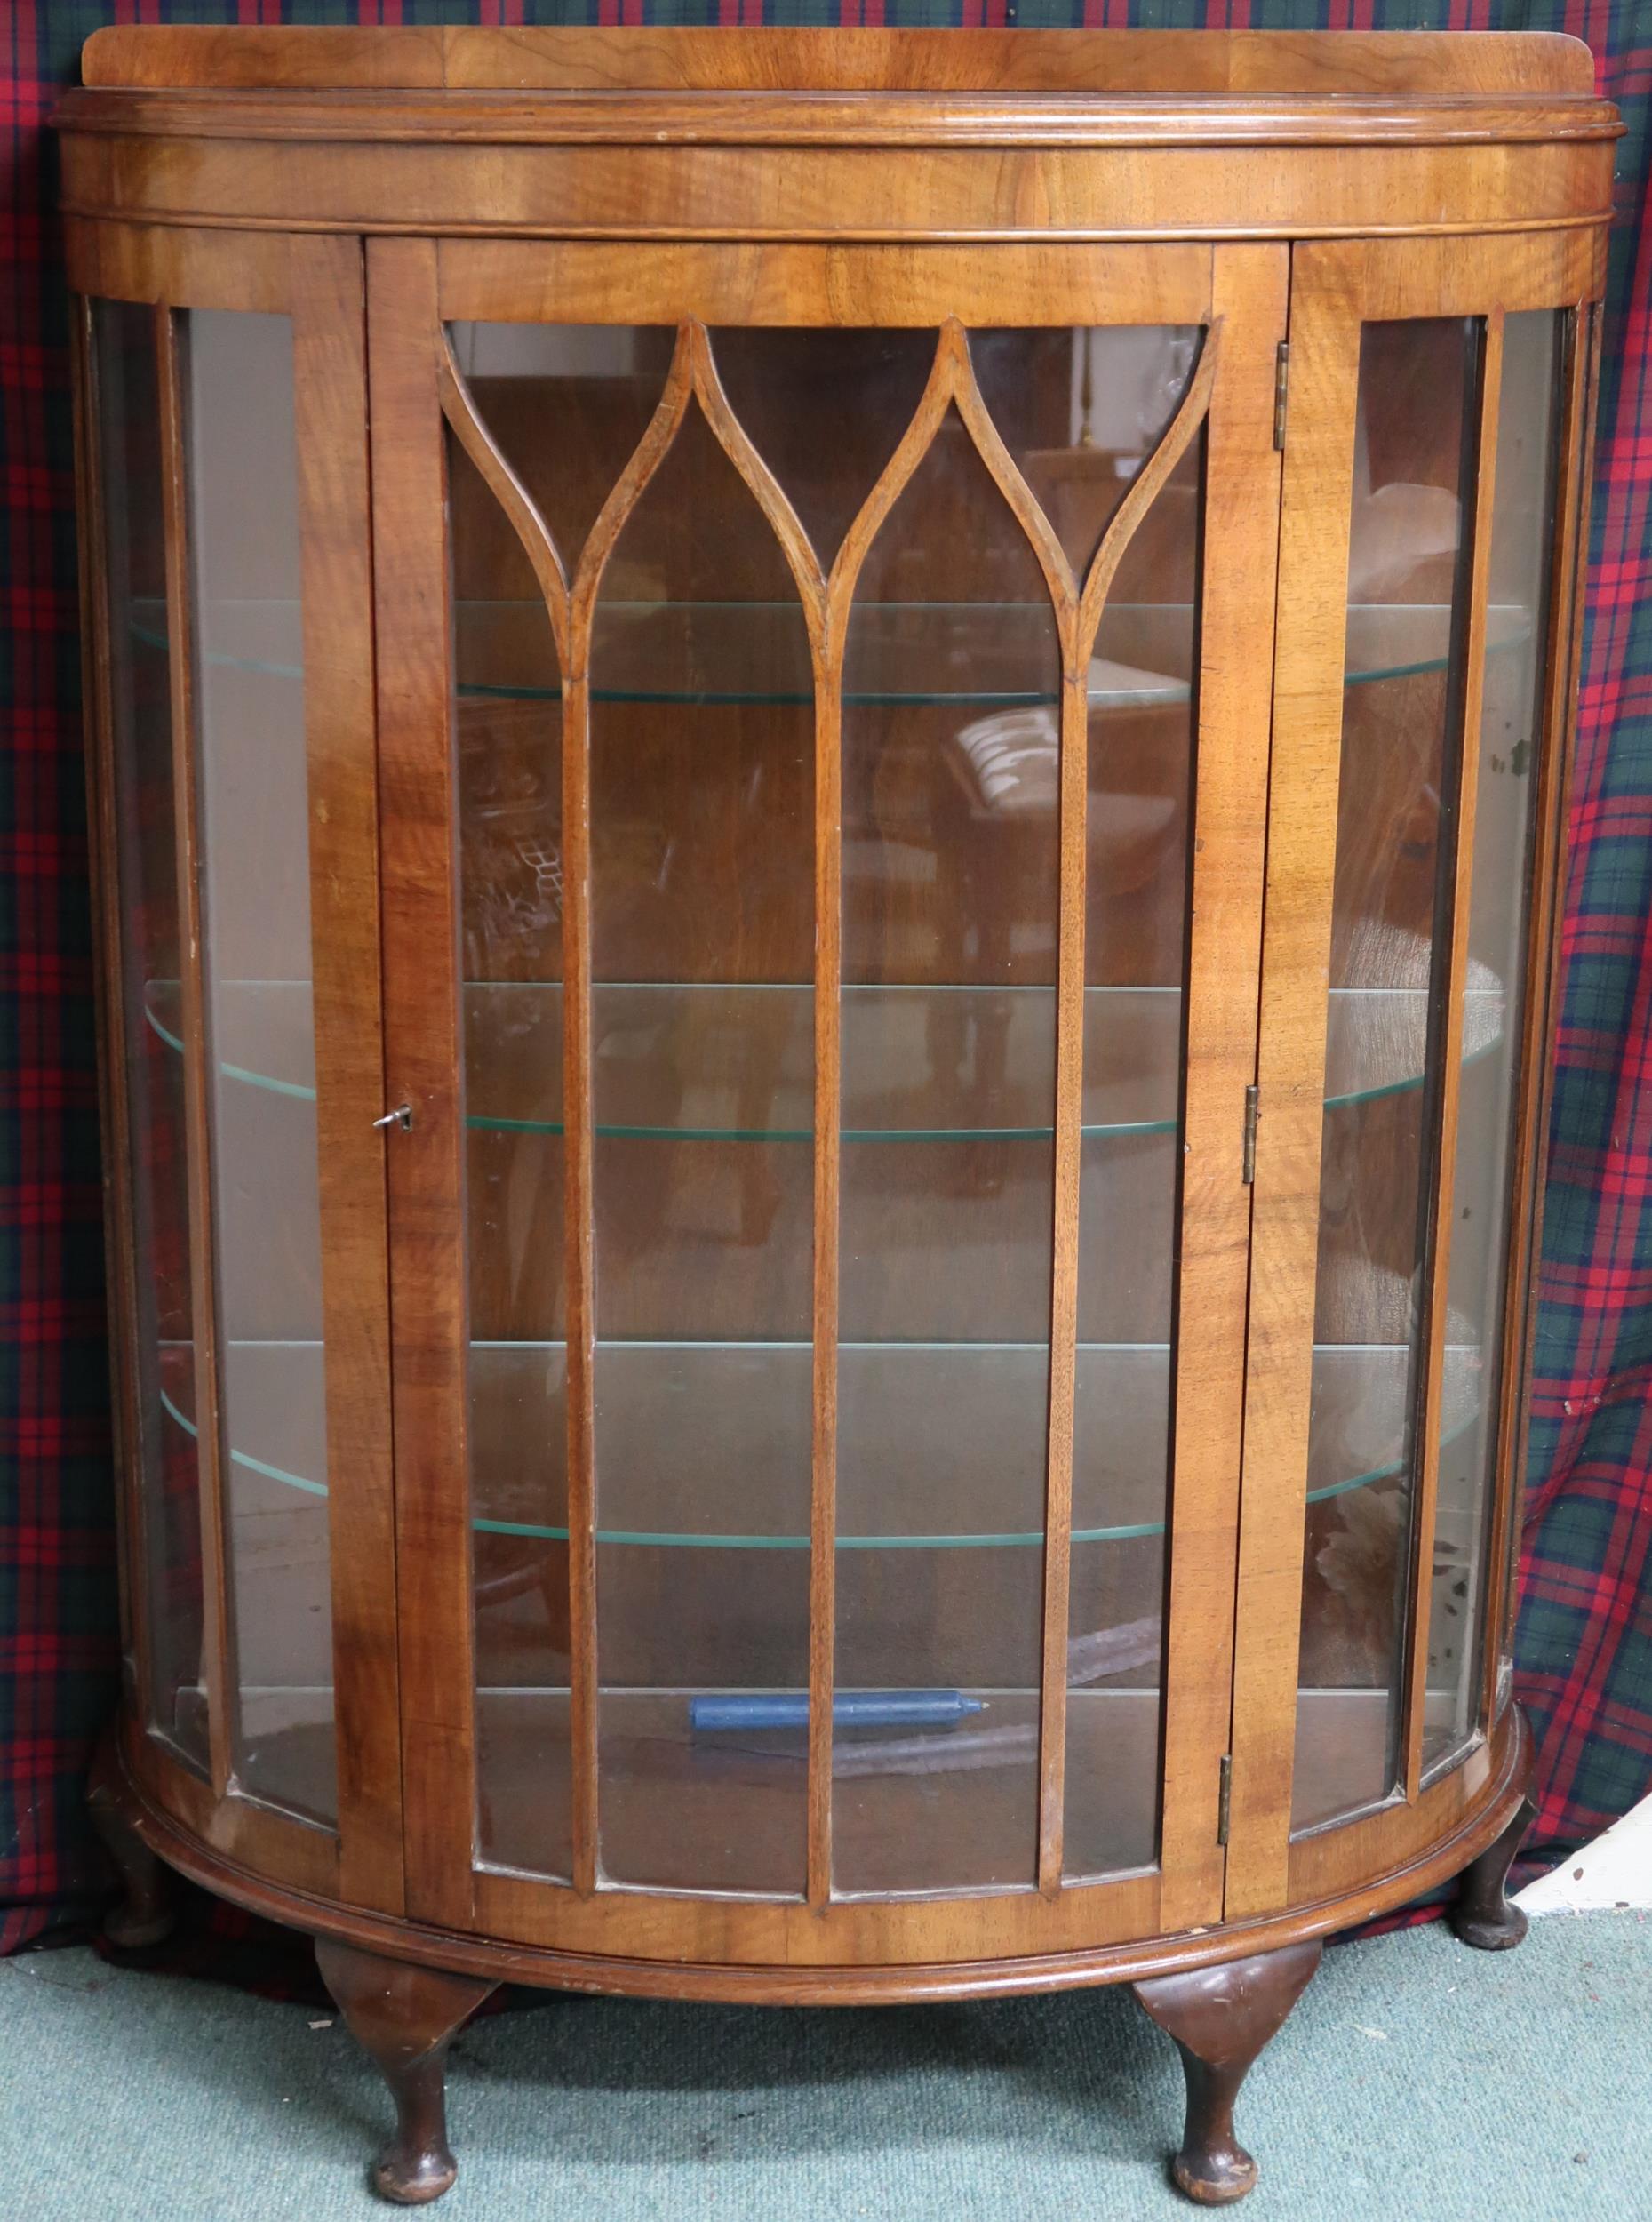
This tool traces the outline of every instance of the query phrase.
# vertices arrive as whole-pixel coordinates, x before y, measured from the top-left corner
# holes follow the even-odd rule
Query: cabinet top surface
[[[132,113],[132,96],[209,95],[243,109],[270,97],[300,131],[297,111],[330,116],[333,132],[374,136],[413,124],[441,137],[499,120],[502,98],[514,100],[519,131],[535,116],[555,136],[558,116],[592,105],[620,110],[632,131],[674,119],[685,102],[709,125],[720,111],[761,108],[778,127],[827,110],[882,137],[909,138],[923,115],[1012,116],[1036,132],[1060,119],[1074,137],[1107,138],[1179,121],[1191,136],[1281,139],[1390,135],[1499,138],[1613,135],[1616,112],[1595,96],[1594,60],[1581,41],[1553,34],[761,29],[449,27],[352,28],[138,26],[101,29],[83,50],[84,91],[68,95],[60,120],[73,128],[117,127],[111,108]]]

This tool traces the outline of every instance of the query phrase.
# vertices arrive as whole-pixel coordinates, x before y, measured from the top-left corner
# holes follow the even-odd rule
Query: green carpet
[[[1037,2001],[866,2010],[766,2011],[559,1998],[482,2023],[458,2042],[450,2074],[451,2117],[461,2180],[439,2209],[446,2222],[1067,2222],[1193,2215],[1164,2182],[1164,2157],[1180,2122],[1180,2075],[1172,2046],[1121,1991]],[[1335,1949],[1244,2092],[1239,2126],[1264,2170],[1246,2215],[1267,2222],[1640,2222],[1652,2213],[1652,1916],[1604,1914],[1541,1921],[1518,1952],[1478,1955],[1436,1927]],[[114,1971],[78,1949],[0,1962],[0,2213],[10,2222],[289,2222],[389,2214],[366,2190],[363,2164],[388,2118],[382,2086],[339,2024],[312,2030],[310,2012],[196,1983]]]

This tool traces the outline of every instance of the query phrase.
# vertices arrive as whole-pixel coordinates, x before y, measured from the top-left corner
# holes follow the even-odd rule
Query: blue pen
[[[984,1703],[954,1690],[841,1692],[834,1700],[833,1717],[835,1727],[922,1727],[944,1725],[985,1711]],[[810,1706],[804,1693],[698,1696],[690,1700],[690,1727],[698,1732],[808,1727]]]

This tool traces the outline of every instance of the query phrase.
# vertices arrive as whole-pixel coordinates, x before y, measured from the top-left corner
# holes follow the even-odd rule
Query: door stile
[[[407,1914],[459,1927],[470,1921],[475,1834],[475,1722],[466,1392],[468,1323],[465,1254],[456,786],[435,246],[429,239],[375,237],[367,244],[368,380],[372,444],[373,575],[378,698],[382,941],[387,1048],[386,1110],[408,1106],[411,1125],[382,1130],[389,1211],[396,1608]]]
[[[392,1494],[385,1144],[375,1125],[386,1101],[383,1051],[365,310],[362,245],[355,239],[319,236],[294,238],[291,249],[309,816],[310,898],[320,1196],[340,1888],[347,1899],[398,1914],[403,1904],[394,1502]]]
[[[1220,1841],[1222,1758],[1230,1749],[1251,1200],[1244,1166],[1245,1093],[1256,1077],[1272,669],[1257,646],[1274,635],[1281,459],[1273,442],[1276,366],[1289,315],[1289,249],[1280,245],[1219,247],[1213,253],[1212,321],[1220,320],[1221,357],[1207,422],[1184,1048],[1183,1151],[1172,1354],[1171,1486],[1161,1818],[1162,1927],[1172,1930],[1220,1919],[1226,1854]]]
[[[1293,254],[1289,415],[1282,478],[1263,944],[1239,1564],[1240,1611],[1234,1637],[1233,1757],[1225,1912],[1230,1919],[1274,1911],[1287,1901],[1313,1340],[1319,1229],[1328,987],[1342,732],[1346,597],[1359,354],[1366,249],[1359,243],[1299,246]]]
[[[1503,315],[1494,309],[1487,318],[1480,356],[1472,517],[1468,520],[1467,603],[1461,631],[1464,663],[1448,745],[1455,755],[1455,789],[1436,909],[1439,962],[1428,1062],[1437,1075],[1437,1095],[1427,1147],[1428,1181],[1422,1249],[1425,1301],[1419,1390],[1415,1402],[1416,1481],[1408,1557],[1408,1604],[1403,1648],[1398,1770],[1408,1802],[1415,1799],[1421,1787],[1452,1236],[1469,926],[1487,631],[1487,611],[1503,360]]]

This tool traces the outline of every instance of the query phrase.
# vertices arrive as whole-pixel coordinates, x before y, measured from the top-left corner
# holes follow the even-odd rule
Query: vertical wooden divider
[[[385,1139],[372,1124],[386,1103],[383,1050],[365,310],[363,248],[355,238],[298,235],[290,244],[301,563],[305,718],[308,763],[310,896],[332,1625],[341,1893],[350,1901],[399,1913],[403,1902],[394,1503],[391,1467]]]
[[[594,1383],[595,1329],[594,1216],[594,1125],[591,1059],[591,945],[589,659],[592,595],[576,598],[571,614],[563,690],[563,1107],[565,1203],[567,1490],[570,1573],[570,1706],[572,1881],[582,1894],[595,1889],[598,1876],[598,1761],[599,1700],[596,1633]]]
[[[1265,647],[1275,630],[1281,458],[1272,439],[1276,360],[1289,315],[1289,249],[1280,245],[1241,245],[1212,252],[1212,316],[1222,323],[1222,360],[1207,420],[1196,691],[1197,752],[1190,826],[1190,893],[1186,945],[1183,1143],[1174,1329],[1161,1858],[1164,1876],[1160,1926],[1171,1931],[1221,1918],[1225,1860],[1219,1837],[1220,1761],[1230,1742],[1251,1200],[1243,1169],[1244,1091],[1255,1078],[1273,669]]]
[[[406,1913],[460,1928],[471,1919],[475,1840],[475,1685],[467,1410],[467,1329],[461,1084],[464,1067],[458,914],[456,786],[435,244],[427,239],[376,236],[366,246],[379,728],[382,949],[387,1051],[386,1106],[410,1106],[411,1131],[391,1128],[385,1138],[394,1357],[395,1523]]]
[[[1070,591],[1057,611],[1063,662],[1058,732],[1058,886],[1050,1329],[1045,1503],[1040,1723],[1038,1887],[1048,1898],[1059,1893],[1064,1868],[1067,1689],[1084,1037],[1084,976],[1087,905],[1089,767],[1088,650],[1081,643],[1077,595]]]
[[[1272,1912],[1286,1902],[1305,1517],[1305,1481],[1317,1259],[1329,971],[1342,730],[1349,540],[1365,249],[1361,243],[1313,244],[1294,249],[1289,415],[1282,480],[1257,1078],[1259,1113],[1255,1155],[1238,1580],[1243,1608],[1235,1621],[1230,1821],[1225,1908],[1228,1919]]]
[[[1415,1801],[1421,1786],[1447,1331],[1472,883],[1487,636],[1487,610],[1503,358],[1503,316],[1495,308],[1487,318],[1480,362],[1472,501],[1465,506],[1470,534],[1463,678],[1457,702],[1457,732],[1446,738],[1456,748],[1456,794],[1449,826],[1450,854],[1443,882],[1444,903],[1433,924],[1437,948],[1443,947],[1443,1003],[1430,1028],[1438,1081],[1437,1125],[1429,1158],[1432,1182],[1423,1254],[1425,1303],[1419,1348],[1421,1376],[1413,1408],[1417,1416],[1399,1752],[1405,1796]]]
[[[1513,1481],[1501,1491],[1488,1543],[1479,1720],[1482,1733],[1489,1734],[1496,1714],[1501,1660],[1510,1643],[1518,1549],[1514,1532],[1522,1498],[1529,1427],[1529,1364],[1536,1323],[1535,1276],[1540,1260],[1544,1174],[1560,996],[1560,923],[1568,849],[1567,810],[1574,757],[1587,572],[1601,318],[1599,305],[1582,300],[1573,308],[1560,429],[1546,629],[1547,666],[1534,810],[1536,821],[1524,964],[1527,989],[1513,1131],[1496,1472],[1511,1472]]]
[[[806,1834],[806,1894],[810,1906],[823,1910],[831,1897],[833,1729],[834,1694],[835,1577],[841,1123],[842,865],[842,676],[848,607],[830,625],[824,611],[810,627],[815,705],[815,888],[813,1226],[809,1730]]]
[[[164,303],[156,308],[180,953],[180,1029],[183,1044],[188,1234],[203,1584],[203,1669],[207,1698],[211,1777],[214,1795],[221,1801],[232,1784],[231,1636],[222,1480],[216,1255],[214,1231],[209,1015],[206,1003],[199,801],[199,761],[195,701],[191,539],[183,360],[175,311]]]

